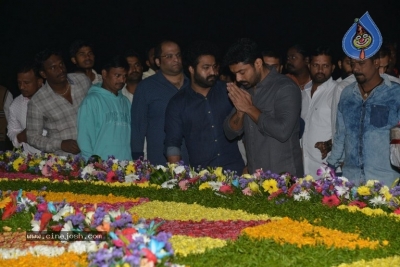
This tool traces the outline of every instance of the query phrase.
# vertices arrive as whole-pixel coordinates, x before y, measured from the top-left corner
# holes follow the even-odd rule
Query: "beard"
[[[355,78],[358,84],[364,84],[366,81],[366,79],[364,75],[360,73],[354,73]]]
[[[217,78],[217,76],[215,75],[210,75],[206,77],[205,78],[200,75],[196,72],[194,74],[193,80],[194,78],[194,83],[195,83],[201,87],[204,88],[209,88],[215,85]]]
[[[253,79],[247,81],[243,80],[238,82],[241,84],[242,88],[243,86],[245,89],[249,89],[256,86],[261,80],[261,72],[257,73],[256,71]]]
[[[321,84],[328,80],[329,77],[326,77],[326,75],[322,73],[318,73],[314,75],[313,74],[312,79],[313,83]]]
[[[141,81],[142,79],[142,75],[138,72],[134,72],[127,76],[126,81],[128,83],[137,83]]]

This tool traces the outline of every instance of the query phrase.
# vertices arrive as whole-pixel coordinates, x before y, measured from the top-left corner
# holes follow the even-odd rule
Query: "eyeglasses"
[[[181,57],[181,53],[176,53],[178,54],[173,55],[175,54],[167,54],[159,57],[163,57],[167,59],[172,59],[174,56],[178,59],[182,58]]]

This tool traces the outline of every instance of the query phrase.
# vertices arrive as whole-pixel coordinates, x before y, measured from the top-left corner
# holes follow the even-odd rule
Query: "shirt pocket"
[[[382,105],[372,105],[371,109],[370,120],[370,124],[375,127],[378,128],[380,128],[386,126],[388,122],[389,112],[389,107]]]

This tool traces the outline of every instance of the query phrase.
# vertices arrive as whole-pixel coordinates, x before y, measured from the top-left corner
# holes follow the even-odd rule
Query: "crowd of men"
[[[389,163],[389,130],[400,121],[400,90],[394,46],[383,45],[378,53],[366,59],[357,60],[344,54],[337,60],[328,46],[319,46],[310,51],[298,43],[287,50],[286,63],[276,51],[263,50],[251,39],[241,39],[230,46],[221,62],[219,49],[215,44],[204,41],[195,42],[183,53],[176,41],[164,40],[148,51],[145,63],[149,70],[145,72],[140,55],[133,51],[111,57],[102,67],[99,74],[93,69],[95,58],[92,44],[80,40],[73,43],[70,49],[70,61],[77,66],[75,72],[69,74],[59,51],[46,49],[38,53],[34,60],[23,63],[17,73],[17,80],[21,95],[13,100],[6,92],[2,101],[8,125],[8,136],[16,148],[22,147],[28,153],[50,152],[60,155],[79,154],[87,160],[96,155],[104,159],[113,156],[120,160],[130,160],[144,157],[157,166],[182,161],[194,167],[219,167],[239,173],[254,173],[258,168],[276,173],[288,172],[299,177],[309,174],[315,176],[318,169],[325,164],[335,169],[354,182],[361,182],[366,179],[378,179],[390,185],[400,174]],[[341,77],[335,81],[332,77],[336,64],[340,69]],[[221,71],[225,66],[232,75],[222,75]],[[287,74],[281,74],[284,66]]]

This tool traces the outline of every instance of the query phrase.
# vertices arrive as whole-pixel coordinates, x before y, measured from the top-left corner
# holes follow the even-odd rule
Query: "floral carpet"
[[[368,181],[360,185],[354,185],[343,177],[337,177],[325,166],[313,177],[296,178],[288,174],[275,174],[258,170],[255,174],[239,176],[229,171],[218,168],[195,170],[183,164],[156,166],[142,160],[123,162],[113,159],[84,163],[78,158],[67,158],[45,155],[34,157],[18,152],[8,152],[0,155],[0,266],[222,266],[400,266],[399,250],[400,246],[399,225],[400,185],[383,185],[377,180]],[[85,235],[78,240],[44,239],[38,241],[28,239],[29,233],[72,233]],[[85,240],[91,230],[101,234],[102,240]]]

